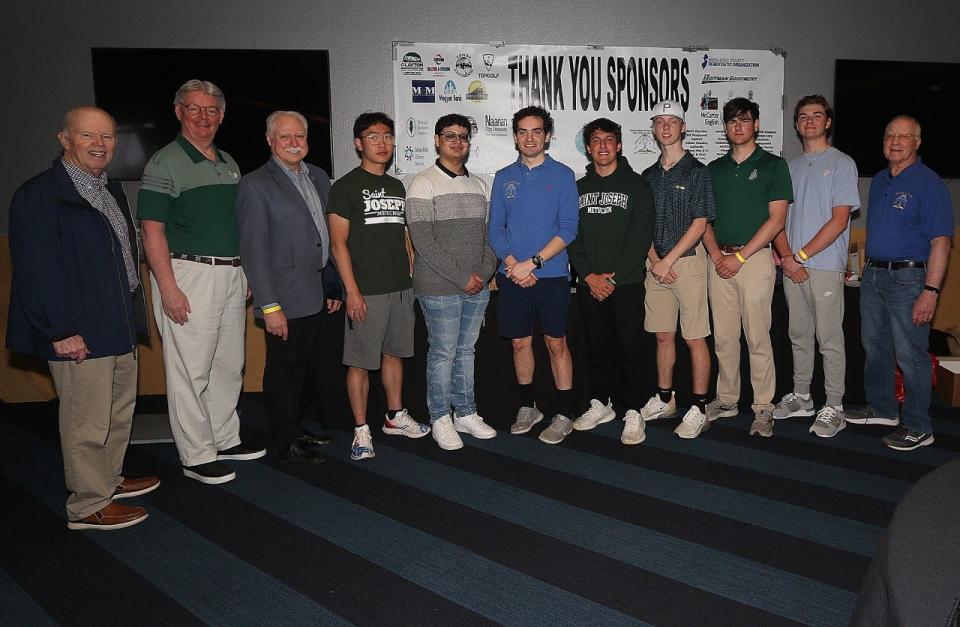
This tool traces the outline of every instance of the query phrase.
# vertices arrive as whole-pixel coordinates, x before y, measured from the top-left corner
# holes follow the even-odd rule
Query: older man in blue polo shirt
[[[500,291],[497,308],[500,335],[512,340],[514,366],[523,404],[511,429],[512,434],[527,433],[543,416],[534,403],[533,392],[534,357],[532,339],[535,317],[539,321],[549,353],[557,394],[556,413],[549,427],[540,434],[540,441],[551,444],[559,444],[572,430],[572,416],[574,411],[572,359],[566,341],[566,327],[570,296],[567,246],[576,238],[579,219],[579,197],[573,171],[546,154],[553,130],[553,119],[542,107],[530,106],[513,115],[514,138],[520,155],[517,161],[497,172],[492,188],[489,227],[490,246],[502,261],[496,278]]]
[[[901,429],[883,438],[884,445],[896,450],[911,450],[934,443],[929,411],[931,388],[931,364],[928,354],[928,337],[948,259],[953,233],[953,210],[948,190],[939,176],[923,164],[917,152],[921,142],[921,127],[917,120],[909,116],[897,116],[886,126],[882,147],[889,166],[876,175],[871,183],[867,216],[866,265],[861,285],[861,336],[866,355],[864,380],[868,405],[865,409],[848,413],[847,422],[862,424],[898,425],[897,405],[894,395],[894,365],[898,364],[903,372],[905,391]]]

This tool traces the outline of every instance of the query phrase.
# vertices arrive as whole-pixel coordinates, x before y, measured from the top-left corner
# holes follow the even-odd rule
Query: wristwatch
[[[540,254],[532,256],[531,260],[537,269],[542,269],[544,265],[544,261]]]

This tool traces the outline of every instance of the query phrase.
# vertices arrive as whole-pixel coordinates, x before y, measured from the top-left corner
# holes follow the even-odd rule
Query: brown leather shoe
[[[113,530],[132,526],[141,522],[149,516],[143,507],[136,507],[113,503],[110,503],[99,511],[79,521],[68,521],[67,525],[69,529],[76,530],[86,529]]]
[[[156,477],[143,477],[141,478],[125,478],[116,489],[112,499],[114,500],[139,496],[150,492],[156,489],[160,484],[160,480]]]

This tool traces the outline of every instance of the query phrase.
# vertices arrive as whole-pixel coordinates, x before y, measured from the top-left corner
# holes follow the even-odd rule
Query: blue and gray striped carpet
[[[807,434],[808,420],[778,422],[773,439],[748,438],[746,415],[721,421],[698,439],[686,442],[671,436],[676,420],[650,423],[645,444],[627,448],[618,443],[620,421],[570,436],[560,447],[543,445],[534,432],[520,437],[504,433],[510,419],[488,419],[502,433],[487,442],[466,438],[464,450],[441,452],[430,438],[411,440],[374,433],[377,458],[359,463],[349,461],[349,434],[337,431],[325,464],[309,470],[290,469],[270,459],[235,463],[238,480],[212,488],[182,477],[173,445],[132,445],[127,458],[128,474],[160,475],[163,486],[138,502],[149,508],[151,518],[135,528],[114,533],[68,532],[64,523],[62,466],[53,403],[24,408],[6,406],[0,419],[0,485],[5,493],[0,561],[0,624],[164,624],[567,625],[716,625],[846,624],[862,579],[896,503],[920,476],[960,455],[960,420],[939,412],[936,445],[910,454],[888,451],[878,442],[885,429],[852,426],[828,441]],[[264,415],[257,397],[247,397],[242,404],[246,437],[263,440]]]

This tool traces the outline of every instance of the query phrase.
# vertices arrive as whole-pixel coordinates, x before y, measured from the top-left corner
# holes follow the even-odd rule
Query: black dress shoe
[[[298,438],[298,442],[302,445],[313,446],[319,446],[331,443],[332,439],[328,436],[315,434],[305,430],[302,435]]]
[[[304,467],[315,466],[325,461],[324,457],[320,455],[302,447],[298,442],[294,442],[288,448],[281,451],[278,456],[281,461],[293,466]]]

